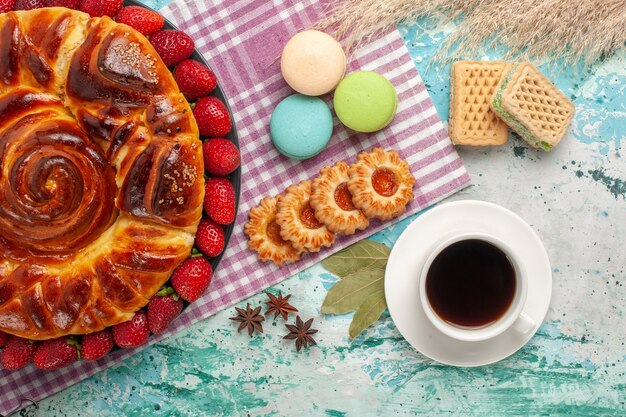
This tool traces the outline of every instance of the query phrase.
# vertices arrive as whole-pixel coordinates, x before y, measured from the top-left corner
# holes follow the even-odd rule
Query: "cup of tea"
[[[426,315],[433,325],[443,333],[455,339],[463,341],[481,341],[493,338],[510,328],[521,334],[526,334],[535,327],[535,323],[523,310],[527,295],[528,279],[527,272],[508,245],[499,239],[485,233],[463,233],[448,238],[433,248],[419,276],[420,300]]]

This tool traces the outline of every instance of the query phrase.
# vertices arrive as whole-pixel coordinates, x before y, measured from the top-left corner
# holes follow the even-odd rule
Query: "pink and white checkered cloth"
[[[281,268],[259,262],[254,253],[248,250],[243,228],[249,211],[264,196],[272,196],[282,192],[289,184],[315,177],[321,168],[340,160],[354,161],[357,152],[377,146],[396,149],[410,164],[417,181],[415,196],[404,217],[414,214],[466,186],[469,182],[469,177],[451,143],[422,81],[397,30],[393,30],[379,39],[355,52],[349,59],[349,71],[364,69],[381,73],[393,83],[399,95],[398,114],[390,126],[375,134],[356,134],[335,121],[334,133],[328,148],[318,156],[306,161],[294,161],[281,156],[272,145],[269,133],[269,121],[272,110],[284,98],[293,93],[281,77],[278,58],[285,43],[296,32],[313,24],[322,11],[322,6],[314,0],[269,1],[265,0],[197,1],[177,1],[163,10],[163,14],[196,40],[196,45],[215,71],[232,108],[240,140],[243,161],[240,205],[235,229],[228,248],[206,295],[194,303],[162,334],[149,340],[154,343],[177,332],[314,264],[323,258],[389,225],[389,223],[374,223],[365,231],[350,237],[339,237],[334,246],[315,255],[307,256],[297,264]],[[70,386],[136,353],[140,349],[118,350],[97,362],[80,361],[69,367],[55,372],[42,372],[31,366],[16,372],[0,371],[0,415],[15,408],[23,397],[39,400]]]

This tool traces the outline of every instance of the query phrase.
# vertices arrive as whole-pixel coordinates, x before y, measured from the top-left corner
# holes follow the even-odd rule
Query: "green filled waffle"
[[[560,142],[568,128],[575,110],[573,103],[534,66],[529,63],[525,62],[512,65],[502,78],[495,91],[491,104],[493,111],[533,147],[549,151]]]

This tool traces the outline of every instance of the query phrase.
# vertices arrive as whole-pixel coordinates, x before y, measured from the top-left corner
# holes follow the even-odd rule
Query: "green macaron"
[[[397,111],[398,98],[394,86],[384,77],[376,72],[368,71],[357,71],[344,78],[339,84],[336,89],[333,102],[335,111],[340,121],[349,128],[359,132],[374,132],[382,129],[391,123]]]

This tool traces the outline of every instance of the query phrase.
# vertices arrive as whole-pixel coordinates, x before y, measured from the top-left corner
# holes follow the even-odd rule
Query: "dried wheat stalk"
[[[567,64],[582,61],[588,64],[611,55],[626,44],[626,0],[371,0],[342,0],[329,7],[326,15],[315,27],[326,29],[331,28],[338,39],[342,39],[348,51],[366,42],[399,22],[412,22],[419,18],[425,18],[438,24],[455,21],[459,27],[446,40],[434,58],[438,63],[464,58],[476,58],[486,47],[501,45],[508,48],[506,59],[523,59],[555,61],[562,57]]]

